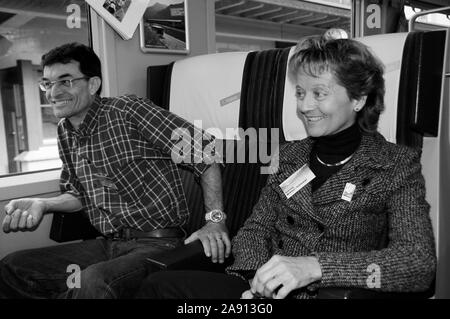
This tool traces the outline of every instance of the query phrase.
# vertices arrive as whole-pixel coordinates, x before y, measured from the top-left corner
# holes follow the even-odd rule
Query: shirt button
[[[101,186],[100,182],[96,180],[94,180],[93,184],[94,188],[100,188]]]
[[[292,216],[288,215],[286,218],[288,224],[292,225],[294,224],[294,220]]]

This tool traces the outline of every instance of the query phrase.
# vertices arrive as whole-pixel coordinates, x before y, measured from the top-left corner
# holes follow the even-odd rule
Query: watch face
[[[211,221],[215,222],[219,222],[222,221],[223,217],[223,213],[219,211],[214,211],[213,213],[212,211],[211,217]]]

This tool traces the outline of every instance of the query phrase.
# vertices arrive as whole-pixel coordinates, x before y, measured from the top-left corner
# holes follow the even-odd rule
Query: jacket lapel
[[[274,186],[277,192],[287,206],[297,213],[305,213],[317,220],[317,217],[314,213],[314,208],[312,198],[311,183],[307,184],[299,190],[291,197],[288,199],[279,185],[282,183],[294,173],[306,164],[309,165],[309,156],[312,146],[312,141],[309,137],[292,145],[286,153],[283,153],[283,157],[280,161],[280,167],[279,171],[280,173],[275,176],[275,184]]]
[[[276,185],[274,185],[277,192],[287,206],[294,211],[300,213],[305,213],[318,222],[324,224],[332,223],[342,214],[342,210],[337,208],[345,202],[341,197],[347,183],[354,184],[356,188],[353,194],[352,201],[360,196],[366,190],[365,185],[377,171],[386,169],[395,164],[390,159],[389,154],[385,153],[385,139],[378,133],[363,133],[360,146],[352,158],[342,169],[332,176],[318,189],[312,195],[311,186],[311,182],[307,184],[294,195],[288,199],[282,190],[279,185],[304,165],[309,163],[309,159],[313,141],[309,138],[300,141],[290,147],[280,160],[280,167],[279,172],[274,178]],[[327,210],[328,212],[332,211],[333,216],[322,216],[321,212],[324,205],[328,207],[331,205],[336,205],[336,209]]]
[[[357,150],[352,158],[343,168],[333,175],[314,193],[313,198],[314,205],[318,206],[325,205],[338,201],[344,201],[341,198],[347,182],[356,186],[352,199],[358,197],[363,191],[365,184],[369,183],[371,175],[378,170],[387,168],[394,164],[389,158],[388,154],[383,154],[383,146],[384,138],[378,133],[363,133],[360,146]]]

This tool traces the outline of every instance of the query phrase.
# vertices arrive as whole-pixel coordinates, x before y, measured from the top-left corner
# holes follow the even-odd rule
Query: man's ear
[[[88,83],[89,85],[89,91],[91,95],[97,94],[96,93],[99,88],[100,88],[102,80],[97,76],[95,76],[90,78]]]
[[[354,99],[352,100],[353,106],[353,108],[355,112],[359,112],[365,105],[367,100],[367,95],[363,95],[358,99]]]

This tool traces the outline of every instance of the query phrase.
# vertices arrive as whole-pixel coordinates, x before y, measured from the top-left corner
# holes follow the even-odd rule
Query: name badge
[[[351,201],[353,195],[356,188],[356,185],[355,185],[351,183],[346,183],[346,185],[344,189],[343,193],[341,197],[341,199],[345,200],[349,202]]]
[[[306,185],[315,178],[315,175],[305,163],[300,169],[295,172],[282,183],[281,182],[280,187],[288,199],[294,195],[298,191]]]

